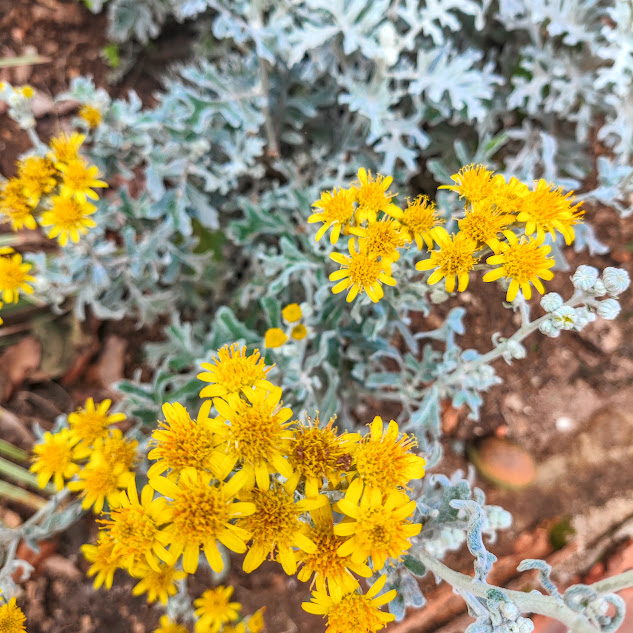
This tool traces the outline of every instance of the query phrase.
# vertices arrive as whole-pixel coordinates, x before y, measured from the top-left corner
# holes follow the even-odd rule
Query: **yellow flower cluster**
[[[297,303],[292,303],[285,306],[282,310],[282,317],[287,326],[286,330],[277,327],[268,329],[265,334],[264,345],[267,348],[276,348],[281,346],[291,338],[294,340],[302,340],[307,336],[308,331],[305,325],[299,322],[303,316],[301,308]]]
[[[451,235],[440,225],[435,206],[424,196],[419,196],[403,211],[392,203],[393,194],[387,192],[393,178],[378,176],[374,178],[363,169],[359,170],[359,181],[350,188],[325,192],[313,206],[319,210],[308,218],[308,222],[323,222],[316,236],[317,241],[331,228],[331,243],[336,243],[341,233],[353,236],[348,243],[349,256],[335,252],[330,257],[342,267],[330,275],[330,280],[339,282],[332,288],[334,293],[348,291],[347,302],[364,292],[376,303],[383,295],[382,284],[396,285],[391,273],[392,264],[400,258],[399,248],[408,247],[414,240],[419,250],[426,244],[431,256],[415,265],[418,270],[433,271],[427,282],[432,285],[444,279],[447,292],[467,289],[470,273],[482,258],[486,258],[484,282],[504,278],[508,281],[507,301],[513,301],[520,289],[527,300],[531,298],[531,283],[541,294],[545,291],[541,280],[551,280],[554,260],[548,256],[552,248],[543,244],[547,232],[555,240],[558,231],[569,245],[574,241],[574,226],[580,222],[584,212],[575,201],[572,192],[567,193],[541,179],[531,189],[513,177],[508,182],[482,165],[469,165],[451,177],[456,184],[439,187],[455,191],[466,200],[464,215],[457,223],[460,230]]]
[[[0,632],[5,633],[27,633],[24,624],[26,618],[23,612],[16,604],[16,598],[13,598],[0,606]]]
[[[102,512],[106,499],[110,504],[117,499],[120,492],[134,476],[132,471],[136,461],[138,443],[123,436],[121,429],[109,427],[126,419],[124,414],[107,414],[112,401],[106,400],[97,405],[89,397],[84,407],[67,416],[70,428],[65,428],[56,433],[45,432],[41,442],[34,447],[34,459],[30,470],[37,474],[39,486],[44,487],[51,479],[59,491],[66,485],[70,490],[81,493],[83,509],[93,508],[94,513]],[[76,476],[74,480],[64,483]]]
[[[179,402],[163,404],[164,421],[151,434],[147,482],[140,490],[131,472],[135,443],[126,462],[122,446],[114,446],[126,440],[108,428],[122,416],[107,416],[108,400],[97,407],[90,399],[84,409],[69,416],[70,428],[47,436],[36,448],[35,470],[42,486],[52,478],[58,488],[69,478],[68,488],[84,494],[84,506],[101,510],[106,499],[109,511],[102,516],[97,544],[82,547],[97,586],[111,587],[115,570],[121,568],[140,580],[133,593],[147,593],[148,602],[159,600],[164,604],[177,590],[176,582],[196,571],[202,554],[216,573],[224,570],[224,549],[245,555],[242,568],[249,574],[268,559],[278,561],[286,573],[312,583],[316,590],[306,610],[328,616],[330,633],[351,630],[372,633],[394,617],[379,610],[396,594],[393,590],[377,598],[385,580],[380,578],[365,595],[361,592],[358,577],[367,578],[404,553],[422,526],[413,522],[415,503],[405,494],[410,481],[424,476],[425,459],[411,452],[416,445],[414,437],[400,434],[395,420],[386,425],[376,416],[366,434],[338,433],[334,418],[323,426],[318,419],[293,420],[294,414],[281,400],[282,390],[268,380],[269,370],[257,350],[251,354],[236,344],[222,348],[200,374],[202,405],[195,420]],[[196,632],[254,630],[251,619],[248,625],[232,627],[239,608],[229,601],[231,591],[221,588],[205,592],[196,602]],[[284,315],[287,321],[300,315],[291,304]],[[165,627],[182,625],[165,621]],[[83,468],[78,461],[88,458]]]

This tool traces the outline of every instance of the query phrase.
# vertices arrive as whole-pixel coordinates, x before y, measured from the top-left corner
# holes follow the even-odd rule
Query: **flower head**
[[[113,583],[114,572],[120,568],[118,556],[113,553],[113,549],[115,544],[111,539],[105,538],[99,538],[97,545],[87,544],[81,546],[81,551],[88,562],[92,563],[87,573],[88,577],[95,576],[94,584],[95,590],[104,585],[109,590]]]
[[[384,494],[398,487],[404,487],[411,479],[418,479],[424,476],[425,461],[422,457],[412,454],[410,450],[418,444],[413,436],[404,435],[398,440],[399,431],[397,423],[391,420],[385,430],[381,418],[376,416],[370,426],[370,432],[358,445],[354,453],[354,465],[358,476],[365,486],[365,494],[372,494],[375,489]]]
[[[68,163],[79,158],[79,150],[85,139],[85,135],[74,132],[70,135],[63,132],[57,136],[50,139],[49,145],[51,149],[51,155],[55,162],[64,163]]]
[[[161,615],[159,622],[159,627],[152,632],[155,633],[189,633],[188,629],[184,626],[173,621],[166,615]]]
[[[299,324],[294,326],[291,332],[291,337],[295,340],[302,340],[307,336],[308,332],[306,326],[302,324]]]
[[[136,596],[147,592],[147,602],[152,603],[159,600],[164,607],[167,603],[169,596],[175,595],[177,591],[176,581],[184,579],[187,575],[185,572],[178,570],[170,565],[162,564],[156,569],[146,564],[141,564],[131,570],[131,575],[137,578],[140,578],[140,582],[134,587],[132,593]]]
[[[103,118],[101,111],[97,108],[93,106],[88,104],[84,104],[79,110],[78,115],[88,126],[89,128],[93,129],[97,127],[101,122]]]
[[[282,316],[285,321],[289,323],[294,323],[300,320],[302,316],[302,311],[300,306],[296,303],[292,303],[285,306],[282,310]]]
[[[493,180],[493,171],[489,170],[483,165],[476,165],[472,164],[461,168],[459,172],[450,177],[457,185],[442,185],[438,189],[449,189],[459,193],[460,197],[466,198],[469,202],[474,203],[482,201],[488,198],[493,194],[495,187]]]
[[[358,172],[359,184],[352,186],[356,193],[356,198],[358,205],[356,212],[356,219],[359,225],[364,221],[375,222],[380,211],[396,219],[402,216],[402,210],[396,205],[391,202],[395,194],[390,194],[388,190],[393,180],[392,176],[385,177],[378,174],[374,179],[370,172],[361,167]]]
[[[36,156],[32,156],[18,162],[18,179],[30,204],[35,207],[39,201],[41,196],[52,191],[57,184],[56,175],[56,171],[52,162],[50,159]]]
[[[98,168],[95,166],[89,166],[83,158],[78,158],[65,163],[60,162],[55,165],[62,175],[61,194],[65,197],[73,197],[82,203],[86,203],[88,198],[98,200],[98,194],[92,189],[97,188],[103,188],[109,186],[103,181],[98,179]]]
[[[122,464],[126,470],[131,470],[136,460],[138,443],[137,441],[125,437],[120,429],[116,428],[107,430],[107,435],[97,438],[94,443],[93,451],[101,453],[104,459],[113,466],[118,464]]]
[[[151,478],[159,475],[170,470],[170,476],[177,477],[183,469],[191,467],[201,471],[208,470],[218,475],[215,461],[220,455],[214,450],[219,441],[214,435],[212,421],[208,418],[211,407],[211,400],[203,402],[195,423],[185,408],[179,403],[170,404],[166,402],[162,408],[166,421],[159,423],[158,429],[153,432],[150,444],[153,448],[148,455],[149,460],[158,460],[149,469],[147,477]]]
[[[385,261],[394,262],[398,260],[400,255],[397,249],[403,247],[407,243],[408,239],[407,233],[402,231],[399,221],[383,218],[383,220],[375,222],[371,222],[365,227],[357,227],[349,229],[349,233],[359,237],[359,241],[365,244],[367,253],[371,255],[376,255],[380,257]]]
[[[440,222],[434,202],[430,202],[427,196],[420,195],[412,201],[407,200],[408,205],[400,219],[400,223],[403,229],[407,232],[409,241],[415,240],[417,246],[421,250],[424,242],[429,250],[433,245],[433,239],[431,231]]]
[[[320,591],[313,592],[311,602],[303,603],[302,606],[305,611],[327,617],[327,625],[326,633],[373,633],[383,628],[389,622],[395,620],[395,615],[381,611],[380,607],[390,602],[396,595],[396,590],[392,589],[381,596],[377,596],[386,583],[386,576],[381,576],[371,587],[366,594],[362,594],[355,590],[343,595],[332,596]]]
[[[524,296],[528,301],[531,297],[530,282],[542,295],[545,290],[543,285],[539,278],[546,280],[553,279],[554,273],[549,269],[555,265],[555,261],[547,256],[551,250],[550,246],[542,244],[543,238],[536,239],[523,237],[519,239],[512,231],[503,231],[508,241],[500,243],[500,254],[488,258],[486,263],[501,266],[486,273],[483,277],[483,281],[493,281],[505,277],[511,280],[507,293],[506,299],[509,303],[515,299],[520,288]]]
[[[350,537],[337,549],[339,556],[350,556],[354,563],[364,563],[369,556],[372,561],[374,570],[381,570],[388,558],[396,559],[411,546],[409,538],[418,534],[422,526],[409,521],[415,510],[415,501],[410,500],[408,496],[396,491],[383,495],[375,489],[371,494],[363,494],[363,483],[357,479],[351,483],[344,498],[339,501],[335,508],[347,517],[333,528],[336,535]]]
[[[264,339],[264,347],[272,349],[278,348],[288,341],[288,336],[282,329],[274,327],[276,328],[270,328],[266,331]]]
[[[203,363],[202,368],[208,370],[197,375],[198,379],[211,384],[200,391],[200,398],[224,397],[230,394],[245,393],[254,387],[261,387],[265,389],[272,389],[273,385],[267,379],[267,374],[273,367],[266,367],[264,360],[260,358],[259,350],[255,350],[251,355],[246,355],[246,345],[241,348],[236,342],[230,346],[226,345],[218,351],[218,357],[212,359],[212,363]]]
[[[443,227],[434,227],[433,232],[434,238],[440,248],[430,252],[430,258],[417,263],[416,270],[430,270],[435,269],[427,281],[430,286],[445,278],[445,285],[447,292],[454,292],[456,284],[458,289],[461,293],[467,288],[469,279],[469,272],[479,259],[473,256],[477,249],[477,243],[470,237],[460,232],[451,237]]]
[[[194,574],[198,566],[201,547],[213,571],[220,572],[225,566],[217,544],[218,540],[231,551],[242,553],[246,551],[245,541],[249,538],[248,532],[232,524],[231,520],[237,517],[249,515],[256,511],[253,503],[239,502],[234,503],[236,488],[223,483],[212,483],[212,473],[201,472],[191,468],[185,468],[182,472],[177,485],[168,478],[161,476],[150,479],[150,485],[161,494],[171,499],[169,506],[171,523],[164,530],[169,537],[170,551],[174,565],[182,553],[182,569],[189,574]]]
[[[475,241],[479,247],[486,243],[494,252],[498,251],[499,245],[498,234],[506,227],[514,221],[514,216],[509,214],[498,214],[489,203],[479,203],[473,203],[471,210],[467,209],[465,217],[458,221],[460,233],[466,235]]]
[[[356,192],[352,189],[335,189],[331,192],[323,192],[320,199],[312,204],[321,212],[313,213],[308,219],[308,223],[322,222],[323,224],[318,231],[316,235],[316,242],[321,239],[328,229],[332,229],[330,236],[330,241],[333,245],[337,242],[342,230],[348,226],[353,220],[355,211],[354,204],[356,197]]]
[[[62,490],[64,486],[64,481],[73,477],[79,470],[79,465],[74,461],[78,458],[75,446],[79,440],[72,435],[68,429],[64,429],[54,434],[46,432],[43,437],[43,442],[34,446],[34,462],[30,469],[37,474],[38,485],[43,489],[52,477],[56,490]]]
[[[15,231],[25,227],[33,230],[37,228],[37,223],[32,214],[33,206],[30,201],[24,190],[24,186],[21,180],[17,178],[13,178],[4,184],[0,192],[0,214],[7,217]]]
[[[220,585],[216,588],[205,591],[199,598],[194,601],[194,606],[196,606],[195,614],[198,618],[195,626],[196,632],[205,633],[217,633],[223,626],[223,625],[238,619],[241,608],[241,604],[237,602],[229,602],[235,588]]]
[[[341,265],[341,269],[330,274],[329,280],[338,282],[332,289],[333,294],[348,290],[346,301],[351,302],[360,293],[366,292],[372,302],[377,302],[385,295],[381,283],[393,286],[397,283],[390,274],[390,262],[381,260],[378,255],[368,252],[366,242],[360,242],[357,250],[354,239],[350,239],[348,244],[350,256],[348,257],[340,253],[332,253],[330,256],[332,260]]]
[[[42,214],[41,223],[43,227],[51,227],[47,234],[50,239],[58,238],[60,246],[66,246],[69,239],[75,243],[79,242],[80,236],[87,233],[89,229],[96,226],[96,222],[88,217],[96,212],[96,207],[90,203],[78,201],[78,199],[60,196],[56,196],[51,199],[52,207]]]
[[[91,446],[98,438],[106,436],[109,426],[126,419],[125,414],[121,413],[108,415],[108,410],[113,402],[109,398],[96,405],[92,397],[86,399],[85,408],[76,410],[68,416],[68,421],[73,435],[81,440],[85,446]]]
[[[523,211],[526,203],[529,197],[530,191],[528,187],[513,176],[507,184],[502,174],[493,176],[494,191],[488,202],[493,201],[497,212],[502,215],[507,214],[515,216]]]
[[[292,410],[283,406],[280,402],[282,391],[278,386],[269,391],[259,388],[252,390],[248,395],[250,402],[232,393],[225,401],[217,397],[213,402],[219,414],[219,419],[229,422],[218,431],[225,443],[224,447],[227,457],[226,468],[228,473],[237,465],[241,465],[241,469],[233,476],[231,483],[245,490],[252,489],[256,482],[261,489],[269,489],[269,472],[280,473],[283,477],[290,478],[294,472],[285,457],[288,453],[293,434],[289,427]]]
[[[16,604],[16,598],[12,598],[11,600],[1,606],[0,607],[0,633],[27,633],[24,624],[26,618],[23,612]]]
[[[4,247],[0,249],[0,296],[5,303],[17,303],[19,299],[19,290],[28,294],[33,294],[33,288],[28,283],[36,280],[34,277],[28,274],[32,267],[31,264],[23,262],[21,254],[17,253],[10,247]]]

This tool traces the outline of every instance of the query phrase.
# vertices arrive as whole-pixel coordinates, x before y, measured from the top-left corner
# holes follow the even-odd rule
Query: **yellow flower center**
[[[385,207],[390,204],[391,196],[386,194],[380,183],[384,178],[378,174],[375,181],[362,184],[357,191],[357,200],[361,209],[363,210],[364,214],[375,214]]]
[[[63,473],[72,462],[72,448],[64,441],[60,441],[53,437],[53,441],[43,444],[35,446],[34,451],[37,457],[37,461],[41,464],[43,469],[55,473]]]
[[[225,387],[227,393],[237,393],[243,388],[253,386],[258,380],[266,380],[267,369],[257,350],[250,356],[245,356],[246,348],[239,349],[236,344],[230,347],[226,346],[218,351],[218,359],[213,359],[215,364],[203,364],[203,368],[207,369],[209,373],[205,377],[199,376],[202,380]]]
[[[428,197],[424,196],[419,196],[413,202],[409,202],[408,206],[400,220],[401,224],[414,233],[422,233],[428,231],[439,223],[435,214],[435,203],[430,203]]]
[[[122,507],[111,512],[110,519],[101,522],[109,527],[109,535],[116,542],[115,551],[124,558],[133,558],[136,563],[144,559],[144,554],[151,551],[152,547],[155,543],[158,527],[156,523],[143,507],[139,505],[133,505],[129,507]]]
[[[372,552],[378,550],[387,550],[394,549],[394,545],[399,544],[404,538],[401,533],[403,524],[402,520],[395,519],[392,514],[386,512],[382,508],[374,510],[369,510],[358,519],[356,532],[354,538],[356,543],[362,551]],[[398,553],[403,548],[398,547]]]
[[[399,231],[396,223],[392,221],[372,222],[367,228],[366,233],[364,238],[367,248],[368,253],[372,253],[381,256],[388,256],[393,255],[395,251],[406,243],[406,237],[403,233]]]
[[[250,500],[255,504],[256,512],[241,522],[242,527],[252,533],[253,539],[257,544],[270,547],[276,542],[289,541],[300,526],[298,518],[299,513],[294,506],[293,499],[281,487],[271,490],[265,491],[254,489]]]
[[[0,288],[10,290],[18,289],[24,284],[27,276],[27,272],[21,269],[22,264],[20,262],[8,257],[0,257]]]
[[[55,217],[55,224],[61,228],[66,229],[77,228],[75,227],[81,226],[84,215],[84,207],[75,200],[71,198],[59,198],[53,208],[53,212]]]
[[[304,563],[304,569],[302,575],[306,579],[315,573],[332,582],[337,583],[343,578],[348,575],[346,567],[347,558],[339,555],[337,550],[345,540],[333,533],[331,523],[324,523],[317,526],[310,531],[309,536],[316,546],[315,553],[299,552],[299,559]]]
[[[84,191],[90,188],[93,181],[93,178],[90,172],[90,168],[81,160],[71,160],[67,165],[63,172],[64,185],[74,191]]]
[[[12,179],[6,183],[5,187],[0,193],[0,211],[8,216],[12,219],[18,221],[22,220],[31,214],[32,209],[29,205],[26,197],[24,193],[24,187],[22,181],[18,179]]]
[[[0,633],[21,633],[25,630],[24,625],[25,617],[22,611],[15,603],[15,599],[13,599],[8,603],[3,605],[0,609]]]
[[[457,275],[469,272],[477,261],[473,257],[473,246],[471,241],[465,234],[456,234],[454,241],[448,242],[442,245],[440,250],[431,252],[431,256],[444,275]]]
[[[481,165],[472,165],[462,169],[457,175],[453,176],[453,180],[458,184],[452,188],[460,193],[460,197],[464,197],[471,202],[479,202],[489,197],[494,192],[494,184],[492,179],[493,173]]]
[[[515,279],[521,284],[525,283],[534,278],[547,269],[549,260],[536,240],[522,241],[515,245],[512,245],[502,253],[504,258],[503,267],[506,276]]]
[[[379,616],[380,611],[372,604],[372,599],[355,592],[347,595],[339,602],[335,604],[332,610],[328,615],[328,633],[348,633],[352,631],[361,633],[372,633],[381,629],[384,627],[384,622]]]
[[[472,239],[479,243],[483,243],[495,237],[504,227],[508,225],[508,219],[491,213],[489,209],[481,208],[468,212],[466,216],[458,222],[460,231]]]
[[[322,199],[320,208],[323,214],[323,221],[327,222],[344,224],[350,222],[354,214],[354,208],[355,192],[342,189],[335,193],[329,200],[325,201]]]
[[[383,271],[382,266],[376,254],[370,253],[364,253],[360,252],[352,254],[348,265],[349,269],[349,278],[352,283],[365,287],[375,284],[379,276]]]
[[[354,458],[358,473],[365,484],[385,490],[406,484],[409,480],[407,472],[411,455],[408,451],[417,444],[415,439],[405,436],[398,441],[383,441],[377,442],[367,438],[358,446]]]
[[[105,497],[117,491],[118,487],[118,475],[115,473],[110,465],[106,463],[98,466],[89,468],[84,471],[84,488],[86,496]]]
[[[314,427],[303,427],[301,431],[296,433],[292,451],[289,456],[289,461],[294,471],[299,471],[307,477],[322,477],[326,475],[328,469],[333,469],[344,472],[351,462],[351,457],[339,443],[335,434],[331,429],[322,429]]]
[[[93,444],[95,440],[104,434],[109,425],[107,416],[97,411],[80,411],[69,417],[69,422],[74,435],[84,441],[89,445]]]

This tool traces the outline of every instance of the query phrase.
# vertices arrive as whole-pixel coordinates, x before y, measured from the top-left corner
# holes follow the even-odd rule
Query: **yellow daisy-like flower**
[[[391,277],[390,262],[380,259],[377,255],[368,253],[366,242],[360,242],[357,250],[354,239],[350,239],[348,245],[350,256],[348,257],[340,253],[334,253],[330,255],[331,259],[343,267],[329,275],[329,280],[338,282],[332,289],[333,294],[337,294],[348,289],[346,301],[351,303],[359,293],[365,292],[373,303],[377,302],[385,295],[381,283],[392,286],[396,285],[396,281]]]
[[[509,214],[515,216],[523,211],[526,203],[529,197],[530,191],[528,187],[513,176],[507,184],[502,175],[497,175],[493,177],[494,188],[494,192],[491,198],[499,214]]]
[[[172,620],[166,615],[161,615],[159,622],[159,627],[152,632],[155,633],[189,633],[188,629],[183,625],[177,623]]]
[[[359,435],[346,433],[337,436],[337,428],[333,426],[335,418],[331,418],[323,429],[319,427],[319,417],[308,425],[300,424],[294,432],[294,441],[288,456],[289,461],[294,473],[285,485],[289,491],[294,491],[301,481],[305,481],[305,495],[309,498],[317,497],[324,484],[324,480],[328,481],[331,489],[335,488],[351,466],[355,444],[359,439]]]
[[[345,542],[344,538],[335,534],[332,510],[328,503],[310,512],[314,526],[304,526],[305,534],[316,546],[315,551],[308,553],[300,550],[296,555],[301,567],[297,575],[299,581],[306,582],[312,577],[318,591],[325,592],[329,588],[330,595],[337,596],[354,591],[358,586],[358,582],[351,572],[366,578],[371,576],[371,569],[364,563],[355,563],[348,557],[343,557],[338,554],[339,547]]]
[[[448,189],[459,193],[460,197],[466,198],[469,202],[474,203],[482,201],[494,194],[495,188],[495,184],[493,181],[494,172],[488,169],[483,165],[471,165],[473,164],[461,168],[459,172],[451,176],[451,179],[457,183],[456,185],[442,185],[438,189]]]
[[[537,238],[542,241],[547,231],[555,241],[556,229],[560,232],[569,246],[575,238],[574,225],[580,223],[585,211],[581,209],[581,203],[574,205],[573,191],[563,195],[561,187],[556,188],[542,179],[537,182],[535,190],[530,193],[522,211],[517,217],[517,221],[526,223],[525,232],[528,236],[537,233]]]
[[[368,255],[376,255],[388,262],[394,262],[398,260],[400,256],[398,249],[403,247],[408,242],[408,237],[407,233],[402,231],[399,221],[383,218],[381,221],[371,222],[365,227],[357,227],[349,229],[349,233],[359,237],[359,242],[364,242]]]
[[[138,441],[126,438],[120,429],[116,428],[114,429],[108,429],[108,436],[97,438],[94,443],[93,451],[101,453],[105,461],[109,463],[113,466],[117,464],[122,464],[126,470],[131,470],[137,457],[137,453]]]
[[[52,227],[47,231],[47,236],[52,239],[57,238],[61,246],[66,246],[69,239],[75,243],[79,242],[80,236],[86,234],[89,229],[97,225],[94,219],[87,217],[94,214],[97,209],[95,205],[72,198],[60,196],[56,196],[51,199],[52,208],[42,214],[41,223],[43,227]]]
[[[246,345],[241,348],[235,343],[230,346],[226,345],[218,351],[218,358],[213,358],[211,363],[203,363],[202,368],[208,370],[197,375],[198,379],[212,384],[202,389],[200,393],[201,398],[223,397],[230,394],[245,393],[254,387],[261,387],[265,389],[272,389],[273,385],[267,379],[267,374],[273,367],[266,367],[264,361],[260,356],[259,350],[255,350],[251,355],[246,355]]]
[[[214,405],[219,414],[219,420],[228,421],[230,425],[225,425],[218,431],[225,443],[223,447],[227,457],[226,466],[227,472],[241,466],[240,470],[230,479],[232,484],[245,491],[252,489],[256,482],[260,489],[269,489],[269,473],[279,473],[288,480],[293,474],[292,468],[284,456],[288,454],[293,434],[288,421],[293,415],[291,409],[282,406],[281,399],[282,389],[274,386],[270,392],[258,387],[247,394],[250,402],[244,400],[235,394],[229,395],[226,400],[215,398]]]
[[[158,429],[153,432],[150,445],[154,447],[148,454],[149,460],[158,460],[149,469],[147,477],[151,478],[159,475],[170,470],[170,476],[177,477],[183,469],[191,467],[201,471],[208,470],[219,476],[218,459],[223,456],[214,449],[219,442],[213,431],[213,424],[209,417],[212,401],[208,400],[202,404],[195,423],[185,408],[179,403],[170,404],[166,402],[162,408],[166,421],[159,423]]]
[[[119,565],[131,571],[140,565],[146,564],[157,573],[161,569],[156,557],[169,564],[173,559],[165,547],[169,542],[169,538],[162,530],[162,526],[170,520],[171,516],[166,500],[162,497],[154,498],[154,491],[150,485],[144,486],[139,500],[135,479],[131,477],[126,491],[120,493],[115,507],[111,510],[109,518],[100,521],[107,531],[107,537],[113,541],[114,545],[112,552],[119,560]]]
[[[210,589],[204,592],[199,599],[194,600],[194,606],[196,606],[195,614],[198,618],[195,624],[195,629],[197,633],[217,633],[225,624],[239,619],[239,612],[242,607],[239,602],[229,602],[235,588],[220,585],[214,589]]]
[[[392,198],[397,194],[388,194],[388,190],[393,180],[392,176],[385,177],[378,175],[373,179],[371,173],[361,167],[358,172],[359,184],[353,185],[353,189],[355,190],[358,207],[356,211],[356,219],[359,225],[364,221],[376,222],[379,212],[382,212],[391,217],[396,219],[400,218],[403,214],[402,210],[396,205],[391,202]]]
[[[194,574],[198,566],[201,547],[213,571],[219,572],[223,570],[224,563],[217,545],[218,540],[230,550],[239,553],[246,552],[246,542],[250,536],[248,532],[230,523],[231,519],[249,515],[256,511],[253,503],[241,502],[234,502],[237,491],[235,485],[221,483],[212,483],[213,476],[209,473],[200,472],[188,467],[182,471],[178,484],[163,476],[151,478],[150,485],[159,493],[171,499],[169,507],[171,514],[171,523],[164,529],[171,543],[169,551],[174,565],[182,553],[182,569],[189,574]]]
[[[383,588],[386,581],[386,576],[381,576],[374,583],[365,595],[355,591],[339,596],[332,596],[320,591],[313,592],[311,601],[302,604],[303,609],[309,613],[326,616],[327,620],[326,633],[373,633],[384,628],[387,623],[395,620],[395,615],[381,611],[380,608],[395,598],[397,590],[393,589],[382,595],[378,595]]]
[[[285,306],[282,310],[282,316],[285,321],[289,323],[294,323],[300,320],[302,316],[302,311],[300,306],[296,303],[292,303]]]
[[[25,228],[33,230],[37,228],[37,223],[32,214],[33,207],[24,191],[24,185],[20,179],[14,178],[6,183],[0,191],[0,214],[4,215],[11,223],[14,230]]]
[[[354,453],[354,464],[358,477],[365,486],[365,494],[373,494],[376,490],[382,493],[387,493],[396,488],[406,486],[410,480],[422,478],[425,473],[425,460],[421,457],[410,452],[417,444],[414,436],[404,435],[398,439],[399,431],[397,423],[391,419],[388,426],[385,430],[381,417],[376,416],[370,426],[370,432],[358,445]]]
[[[78,112],[78,116],[88,125],[90,129],[94,129],[102,122],[103,116],[99,109],[89,104],[85,104],[80,108]]]
[[[79,466],[75,461],[78,457],[75,445],[79,442],[78,438],[72,436],[68,429],[64,429],[52,435],[49,431],[44,434],[42,442],[34,446],[34,462],[30,468],[32,472],[37,473],[38,485],[43,489],[52,477],[56,490],[62,490],[64,486],[64,481],[70,479],[80,470]]]
[[[350,485],[344,498],[336,504],[335,509],[347,516],[343,521],[334,527],[334,533],[340,536],[349,537],[337,550],[340,556],[350,556],[352,561],[359,564],[364,563],[370,556],[375,570],[381,570],[388,558],[396,559],[411,546],[409,538],[418,534],[421,529],[421,524],[414,524],[409,521],[414,512],[416,505],[407,495],[396,491],[383,495],[375,489],[372,494],[363,494],[363,486],[361,481],[356,479]]]
[[[32,156],[18,162],[18,177],[19,181],[23,187],[24,193],[32,206],[35,207],[38,203],[42,195],[51,192],[57,184],[55,167],[50,159],[34,156]]]
[[[0,633],[27,633],[24,624],[26,618],[23,612],[16,604],[16,598],[12,598],[11,600],[0,607]]]
[[[85,135],[74,132],[70,135],[63,132],[57,136],[52,137],[49,143],[52,159],[57,163],[68,163],[79,158],[79,150],[86,137]]]
[[[110,507],[116,507],[119,502],[119,496],[120,490],[126,487],[134,475],[121,464],[113,466],[99,453],[93,453],[89,463],[84,469],[79,472],[79,481],[69,481],[67,485],[69,490],[80,493],[82,498],[82,509],[92,508],[94,513],[99,514],[103,509],[106,499]]]
[[[291,337],[295,340],[302,340],[307,336],[308,332],[306,326],[302,324],[297,324],[299,325],[294,326],[291,332]]]
[[[433,239],[431,230],[440,223],[435,204],[434,202],[430,202],[427,196],[420,195],[412,201],[407,200],[408,205],[399,221],[403,230],[407,232],[409,242],[415,240],[417,247],[421,250],[424,242],[428,250],[433,247]]]
[[[238,521],[238,525],[251,534],[252,540],[243,563],[243,570],[249,574],[256,569],[270,556],[274,556],[281,564],[285,572],[289,575],[296,573],[297,565],[294,546],[308,553],[314,553],[317,547],[304,533],[300,515],[306,511],[329,503],[326,497],[322,496],[312,499],[304,499],[294,503],[294,494],[290,494],[281,486],[274,483],[271,489],[254,489],[240,497],[255,504],[255,512],[244,519]]]
[[[484,282],[493,281],[505,277],[511,280],[507,293],[506,300],[511,303],[517,296],[519,289],[523,292],[525,299],[530,300],[532,293],[530,283],[543,295],[545,289],[540,279],[551,280],[555,274],[549,269],[555,265],[555,260],[546,256],[551,252],[551,247],[543,244],[543,237],[536,239],[523,237],[519,240],[515,234],[510,231],[503,231],[508,241],[500,244],[500,254],[494,255],[486,260],[489,265],[500,265],[500,267],[486,273],[483,277]]]
[[[270,328],[265,332],[264,342],[264,346],[271,349],[280,347],[287,342],[288,338],[287,334],[283,330],[279,328]]]
[[[98,168],[95,166],[89,166],[85,160],[78,158],[65,163],[60,162],[55,165],[62,176],[61,195],[65,197],[75,197],[79,202],[86,203],[88,197],[96,201],[99,196],[93,189],[96,188],[104,188],[108,186],[104,181],[98,179]]]
[[[13,248],[9,247],[2,247],[0,250],[0,291],[2,299],[6,303],[17,303],[19,299],[19,294],[20,290],[28,294],[32,294],[34,289],[28,283],[35,281],[34,277],[28,274],[32,267],[31,264],[23,262],[21,254],[15,252]]]
[[[187,574],[168,565],[162,564],[157,570],[145,564],[133,568],[130,573],[134,577],[141,579],[139,583],[134,587],[132,593],[137,596],[147,592],[147,602],[152,603],[158,600],[164,606],[167,604],[169,596],[177,594],[177,587],[176,582],[185,578]]]
[[[86,560],[92,564],[87,573],[88,577],[95,576],[94,585],[95,589],[99,588],[103,585],[108,589],[112,588],[114,574],[119,567],[119,558],[112,552],[115,544],[112,540],[105,538],[99,538],[97,545],[87,544],[81,546],[81,550]]]
[[[509,214],[499,214],[489,202],[478,202],[472,204],[472,208],[466,210],[466,214],[464,218],[458,221],[460,233],[474,240],[479,248],[485,244],[489,246],[494,252],[498,252],[499,246],[498,234],[516,219],[514,216]]]
[[[416,269],[422,271],[435,269],[427,281],[430,286],[445,278],[445,285],[447,292],[454,292],[456,285],[460,292],[466,290],[469,280],[469,272],[479,259],[473,256],[477,249],[477,244],[473,239],[462,233],[458,233],[451,237],[443,227],[434,227],[433,232],[434,238],[440,248],[430,252],[430,258],[417,263]]]
[[[106,436],[109,426],[127,419],[124,413],[120,413],[108,415],[108,410],[113,402],[109,398],[96,405],[92,397],[86,400],[85,406],[68,415],[68,420],[72,434],[81,440],[85,447],[92,446],[97,439]]]
[[[339,189],[338,192],[335,188],[332,192],[323,192],[320,199],[313,204],[320,212],[312,214],[308,219],[308,223],[323,222],[322,226],[318,231],[315,238],[317,242],[321,239],[328,229],[332,228],[330,236],[330,241],[333,245],[337,242],[342,230],[352,222],[355,212],[354,203],[356,199],[356,194],[355,190]]]

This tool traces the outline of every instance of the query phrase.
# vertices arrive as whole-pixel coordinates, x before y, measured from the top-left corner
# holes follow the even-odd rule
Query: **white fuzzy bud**
[[[552,321],[554,326],[559,329],[565,330],[569,330],[573,329],[577,319],[576,311],[571,306],[563,306],[554,312],[552,316]]]
[[[516,359],[524,359],[527,355],[525,347],[517,341],[509,341],[507,344],[506,350],[511,358]]]
[[[560,308],[563,304],[563,299],[558,293],[552,292],[545,295],[541,298],[540,304],[544,311],[548,312],[552,312]]]
[[[586,265],[580,265],[574,274],[571,279],[574,286],[578,289],[584,291],[589,290],[595,283],[599,276],[599,272],[597,268]]]
[[[608,267],[604,270],[602,278],[604,285],[608,293],[614,296],[618,295],[625,291],[630,286],[630,278],[628,273],[623,269]]]
[[[621,307],[618,301],[614,299],[607,299],[602,301],[598,304],[597,311],[598,316],[606,320],[612,320],[616,318],[621,311]]]
[[[539,331],[543,334],[547,336],[552,336],[554,331],[558,331],[552,321],[548,319],[540,323],[539,327]]]
[[[607,290],[602,280],[598,279],[594,284],[593,287],[586,291],[588,295],[595,297],[599,297],[603,296],[607,294]]]

